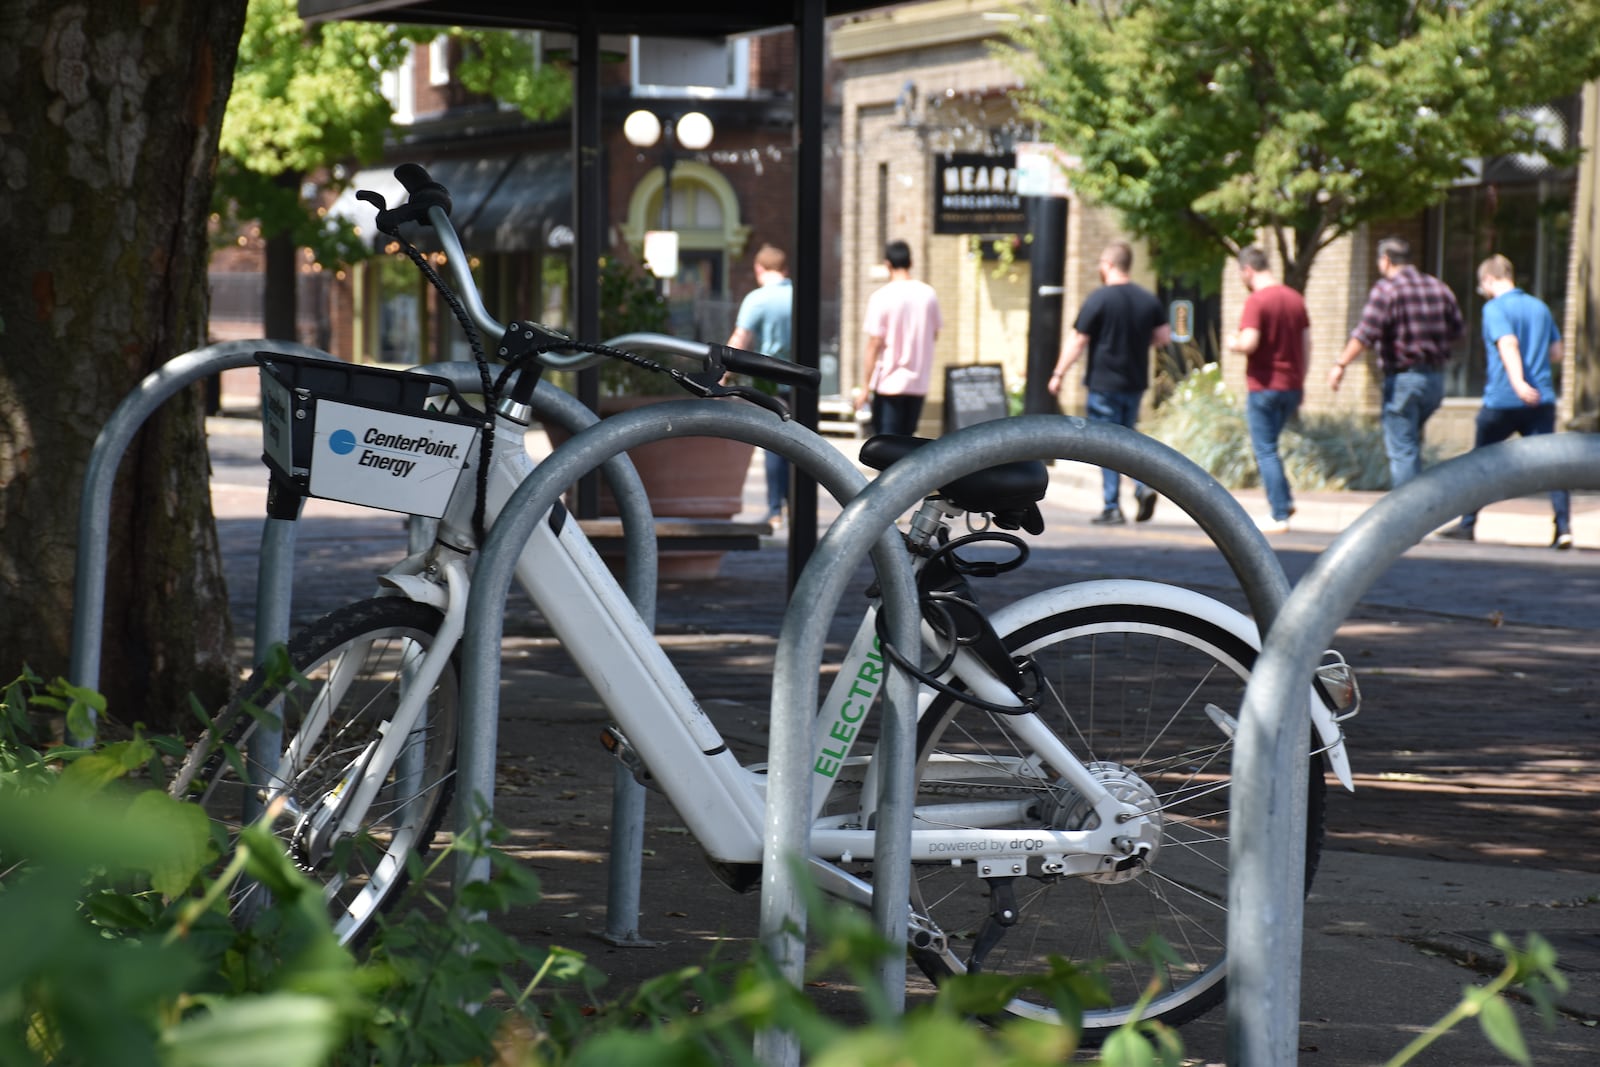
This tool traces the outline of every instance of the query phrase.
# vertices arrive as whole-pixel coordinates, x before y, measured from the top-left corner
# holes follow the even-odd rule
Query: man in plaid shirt
[[[1463,319],[1455,297],[1447,285],[1413,267],[1410,243],[1398,237],[1387,237],[1377,244],[1377,267],[1382,276],[1370,291],[1360,322],[1329,372],[1329,388],[1338,391],[1346,367],[1368,349],[1378,349],[1383,376],[1382,427],[1391,470],[1391,488],[1396,488],[1421,472],[1423,425],[1442,402],[1445,387],[1443,368],[1452,354],[1452,345],[1463,333]]]

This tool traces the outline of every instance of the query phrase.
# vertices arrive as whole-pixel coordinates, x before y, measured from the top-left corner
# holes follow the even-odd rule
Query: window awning
[[[561,226],[565,242],[570,243],[572,216],[572,166],[570,153],[563,151],[530,151],[477,158],[457,158],[420,161],[431,177],[451,191],[453,204],[451,217],[466,249],[474,253],[531,251],[551,248],[551,235]],[[353,221],[367,234],[375,234],[375,208],[355,198],[357,190],[368,189],[381,194],[390,206],[403,202],[406,192],[394,178],[391,166],[361,170],[332,205],[329,213]],[[421,248],[433,250],[438,246],[427,229],[408,236]]]

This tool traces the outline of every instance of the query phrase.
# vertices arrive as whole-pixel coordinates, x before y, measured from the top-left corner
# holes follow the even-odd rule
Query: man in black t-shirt
[[[1164,345],[1170,342],[1170,328],[1161,304],[1154,295],[1130,280],[1133,252],[1125,242],[1114,242],[1104,249],[1097,264],[1103,285],[1085,300],[1074,323],[1074,330],[1047,384],[1052,395],[1058,394],[1066,372],[1087,351],[1088,359],[1084,382],[1088,390],[1087,416],[1090,420],[1113,422],[1131,429],[1135,426],[1142,396],[1149,383],[1149,352],[1152,345]],[[1090,521],[1100,525],[1119,525],[1127,522],[1119,503],[1121,474],[1103,468],[1104,511]],[[1153,515],[1157,494],[1135,480],[1136,521],[1145,522]]]

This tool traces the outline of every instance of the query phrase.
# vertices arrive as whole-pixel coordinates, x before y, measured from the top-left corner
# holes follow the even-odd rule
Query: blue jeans
[[[1090,390],[1088,394],[1086,414],[1090,421],[1114,423],[1131,429],[1135,427],[1143,391],[1105,392]],[[1119,508],[1120,485],[1121,475],[1116,471],[1102,467],[1104,508],[1109,509]],[[1135,495],[1140,495],[1145,488],[1141,483],[1134,481]]]
[[[790,461],[778,452],[765,451],[765,475],[767,494],[768,515],[775,515],[782,511],[787,501],[790,477]]]
[[[1391,489],[1396,488],[1420,473],[1422,468],[1423,425],[1441,404],[1445,390],[1444,376],[1441,370],[1412,369],[1386,375],[1383,382],[1381,423],[1391,471]]]
[[[1288,420],[1295,416],[1303,400],[1303,390],[1260,390],[1247,393],[1246,419],[1252,446],[1273,520],[1286,521],[1294,510],[1290,488],[1278,450],[1279,438]]]
[[[1506,441],[1514,434],[1531,437],[1555,432],[1556,411],[1554,403],[1510,409],[1483,407],[1477,415],[1474,448],[1480,448]],[[1550,493],[1556,533],[1570,533],[1570,491],[1556,490]],[[1460,525],[1467,528],[1474,528],[1477,516],[1475,512],[1462,516]]]

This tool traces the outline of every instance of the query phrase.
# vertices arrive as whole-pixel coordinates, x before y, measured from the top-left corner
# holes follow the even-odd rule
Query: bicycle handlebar
[[[778,383],[817,389],[821,380],[820,369],[802,366],[794,362],[751,351],[734,348],[723,345],[709,345],[711,355],[729,370]]]
[[[420,164],[406,163],[395,167],[394,177],[408,192],[407,204],[425,210],[439,206],[447,216],[454,206],[448,188],[432,179]]]

